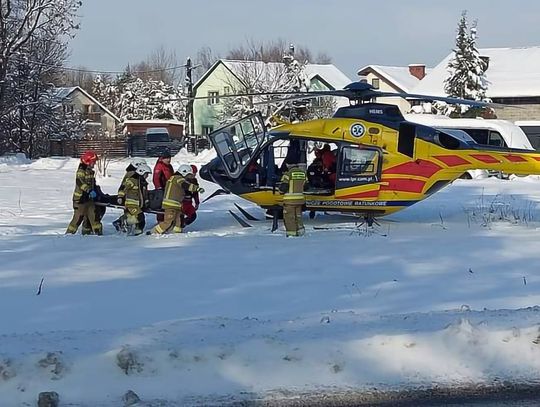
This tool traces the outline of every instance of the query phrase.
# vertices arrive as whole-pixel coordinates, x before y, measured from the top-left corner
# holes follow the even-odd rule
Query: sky
[[[470,21],[478,19],[478,47],[515,47],[540,45],[540,0],[456,0],[448,1],[426,0],[380,0],[376,1],[352,0],[195,0],[84,0],[80,11],[81,27],[71,45],[70,66],[82,66],[96,70],[121,70],[129,63],[139,62],[160,46],[174,51],[182,62],[189,56],[194,57],[201,47],[209,47],[217,54],[224,55],[230,49],[251,40],[264,41],[279,39],[310,48],[313,53],[324,52],[331,56],[333,63],[353,80],[360,67],[371,64],[403,66],[413,63],[424,63],[428,66],[434,66],[447,55],[453,47],[457,23],[462,11],[467,9]]]

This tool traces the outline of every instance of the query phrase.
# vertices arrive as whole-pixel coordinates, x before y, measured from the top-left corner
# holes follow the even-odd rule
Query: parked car
[[[146,156],[160,156],[163,151],[170,150],[171,139],[168,130],[165,128],[150,128],[145,131],[146,141]]]

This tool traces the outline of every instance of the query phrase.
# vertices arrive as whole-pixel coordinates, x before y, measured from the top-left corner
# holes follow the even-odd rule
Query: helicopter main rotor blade
[[[399,97],[407,99],[414,99],[428,101],[439,101],[455,105],[459,104],[477,107],[515,107],[510,105],[500,105],[488,102],[479,101],[442,96],[426,95],[402,92],[384,92],[374,89],[370,84],[363,82],[353,82],[343,89],[333,90],[309,91],[284,91],[248,92],[215,96],[207,96],[185,97],[173,99],[165,99],[162,101],[172,101],[179,100],[184,101],[205,100],[219,98],[257,97],[259,98],[267,96],[277,98],[271,98],[268,100],[258,100],[253,103],[255,105],[275,103],[320,97],[344,97],[354,101],[367,101],[374,98],[385,97]]]

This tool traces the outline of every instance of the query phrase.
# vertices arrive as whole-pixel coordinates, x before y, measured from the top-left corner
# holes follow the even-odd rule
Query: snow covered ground
[[[269,222],[253,222],[254,228],[241,228],[228,213],[235,201],[261,218],[263,211],[234,196],[217,197],[201,205],[197,222],[182,235],[125,237],[115,233],[111,223],[120,213],[110,210],[104,219],[105,237],[63,235],[72,214],[71,197],[77,160],[53,158],[31,162],[15,158],[0,158],[0,393],[2,406],[34,405],[39,391],[58,391],[62,402],[88,406],[118,406],[125,391],[132,389],[144,400],[162,400],[183,405],[223,404],[232,400],[274,398],[298,393],[495,384],[508,381],[532,383],[540,377],[540,213],[540,181],[534,179],[458,181],[435,196],[382,221],[374,230],[356,229],[347,216],[321,214],[314,220],[306,219],[307,235],[300,239],[286,239],[282,230],[271,234]],[[111,163],[110,176],[99,181],[105,192],[115,193],[127,162]],[[193,163],[193,157],[179,156],[176,161]],[[217,187],[203,182],[207,195]],[[42,294],[35,295],[43,277]]]

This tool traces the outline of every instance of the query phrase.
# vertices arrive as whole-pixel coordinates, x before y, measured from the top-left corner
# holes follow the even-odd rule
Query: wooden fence
[[[81,154],[88,150],[93,150],[99,155],[107,155],[108,157],[121,158],[128,156],[127,140],[123,139],[81,139],[79,140],[50,140],[50,155],[55,156],[61,156],[80,157]]]
[[[78,157],[88,150],[93,150],[99,155],[106,155],[112,158],[122,158],[130,156],[151,157],[156,157],[160,155],[162,151],[167,150],[173,155],[177,154],[182,147],[186,147],[189,152],[193,153],[195,150],[195,138],[184,139],[183,141],[173,139],[168,142],[147,142],[146,136],[133,136],[128,139],[122,138],[86,139],[72,140],[50,140],[49,149],[50,156],[63,156]],[[198,151],[210,148],[210,142],[205,138],[201,137],[198,141]]]

